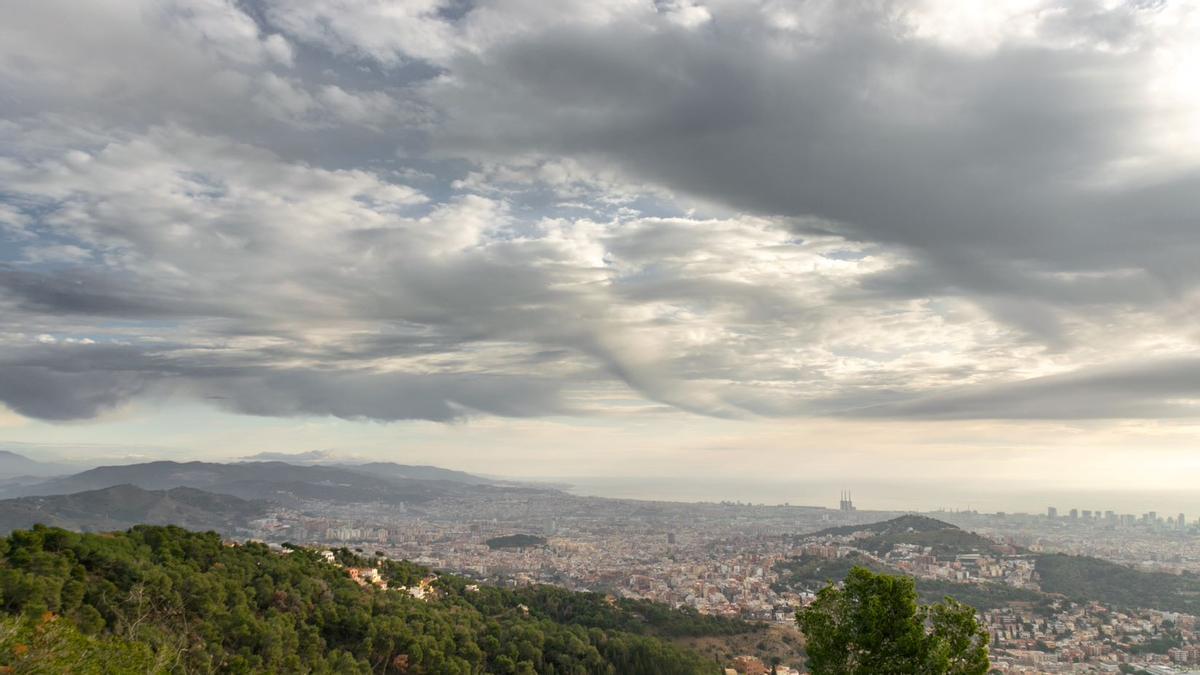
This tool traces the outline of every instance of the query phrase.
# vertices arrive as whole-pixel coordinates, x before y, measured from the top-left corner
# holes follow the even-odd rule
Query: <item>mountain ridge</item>
[[[70,473],[72,468],[57,463],[40,461],[12,451],[0,449],[0,478],[39,477],[45,477]]]
[[[492,482],[466,473],[432,467],[414,467],[385,463],[349,466],[321,464],[298,465],[279,461],[221,463],[215,462],[158,460],[144,463],[101,466],[66,476],[55,477],[32,484],[10,485],[1,496],[14,497],[62,495],[126,484],[135,485],[146,490],[167,490],[179,487],[187,487],[249,499],[265,497],[284,503],[295,500],[316,499],[342,503],[419,503],[438,498],[489,490],[516,490],[543,489]]]
[[[248,520],[263,514],[267,506],[266,502],[210,493],[190,487],[179,487],[168,490],[145,490],[129,483],[99,489],[63,495],[31,496],[0,501],[0,533],[31,527],[36,524],[60,527],[77,531],[106,531],[126,529],[138,524],[175,525],[192,529],[215,530],[229,533],[241,526]]]

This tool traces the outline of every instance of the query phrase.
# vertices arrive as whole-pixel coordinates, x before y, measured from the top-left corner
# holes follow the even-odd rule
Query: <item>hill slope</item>
[[[1095,601],[1114,607],[1152,609],[1200,614],[1200,576],[1189,574],[1178,575],[1145,572],[1116,563],[1092,557],[1061,554],[1041,554],[1034,557],[1040,591],[1023,590],[996,583],[959,584],[949,581],[917,580],[918,591],[923,595],[950,595],[982,610],[1015,601],[1046,604],[1055,594],[1082,603]],[[931,518],[909,515],[883,522],[826,529],[802,538],[847,537],[859,533],[851,545],[876,555],[883,555],[901,542],[930,547],[936,556],[952,556],[965,553],[986,552],[996,546],[990,539]],[[902,571],[865,554],[853,553],[847,556],[830,560],[804,555],[779,562],[776,567],[782,576],[776,585],[779,590],[814,590],[830,580],[840,579],[856,564],[893,575]]]
[[[132,485],[119,485],[111,487],[67,495],[27,497],[0,501],[0,533],[41,524],[85,531],[105,531],[125,529],[140,523],[165,525],[172,524],[194,529],[229,532],[265,512],[266,503],[259,501],[248,501],[233,496],[208,493],[192,488],[182,487],[164,491],[147,491]]]
[[[428,577],[430,571],[407,563],[359,558],[344,549],[337,554],[341,565],[377,567],[392,589],[358,585],[342,567],[326,562],[314,551],[275,552],[260,544],[226,547],[214,533],[194,533],[171,527],[138,526],[125,533],[105,535],[77,534],[51,527],[15,532],[0,541],[0,606],[6,614],[39,617],[49,610],[87,635],[117,636],[129,646],[145,645],[157,661],[178,672],[413,673],[465,674],[484,673],[573,673],[685,675],[720,672],[716,664],[653,636],[661,626],[673,626],[693,635],[750,629],[743,624],[711,617],[690,617],[656,605],[653,613],[641,606],[636,616],[622,604],[560,590],[508,591],[446,576],[425,585],[431,591],[421,600],[404,589]],[[0,652],[0,665],[7,665],[20,655]]]
[[[777,591],[806,591],[815,592],[829,583],[841,581],[855,565],[865,567],[874,572],[896,575],[906,575],[904,571],[890,565],[854,552],[843,557],[830,559],[801,556],[778,562],[774,568],[781,576],[774,586]],[[917,590],[921,601],[925,603],[936,603],[949,596],[981,610],[1003,607],[1013,602],[1040,603],[1048,599],[1043,593],[1015,588],[998,583],[961,583],[920,578],[916,580]]]
[[[911,514],[876,523],[829,528],[803,537],[847,536],[857,533],[870,535],[856,541],[857,547],[879,554],[887,553],[898,544],[912,544],[931,547],[935,555],[953,555],[967,553],[988,552],[996,543],[985,537],[961,529],[956,526],[933,518]]]
[[[493,485],[501,483],[495,480],[460,471],[425,465],[406,465],[387,462],[372,462],[361,464],[339,464],[335,466],[360,473],[392,479],[428,480],[443,481],[473,485]]]
[[[929,517],[912,514],[907,514],[889,520],[859,525],[850,525],[827,528],[804,536],[809,537],[818,537],[827,535],[836,536],[844,536],[853,534],[857,532],[867,532],[877,536],[889,536],[905,534],[916,532],[933,532],[945,530],[959,530],[957,526]]]
[[[933,518],[910,514],[880,522],[830,528],[798,538],[802,540],[819,540],[854,537],[848,544],[865,552],[854,551],[844,556],[830,559],[809,555],[802,555],[778,562],[775,567],[781,576],[775,586],[778,591],[816,591],[828,583],[842,580],[854,566],[863,566],[875,572],[897,575],[909,574],[884,560],[884,556],[900,544],[912,544],[928,548],[935,556],[952,558],[961,554],[990,552],[996,545],[992,540]],[[1039,592],[1011,587],[998,582],[966,583],[922,578],[917,580],[917,589],[922,601],[928,603],[936,602],[948,595],[979,609],[988,609],[1005,606],[1012,602],[1043,603],[1049,597]]]
[[[1200,577],[1189,574],[1179,576],[1162,573],[1150,573],[1092,557],[1061,554],[1045,554],[1038,557],[1036,567],[1042,591],[1061,594],[1077,601],[1093,600],[1120,607],[1137,607],[1200,614]]]

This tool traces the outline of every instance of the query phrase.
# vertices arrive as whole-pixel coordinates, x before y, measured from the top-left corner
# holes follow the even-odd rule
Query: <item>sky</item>
[[[1188,491],[1200,474],[1200,3],[1167,0],[833,1],[466,0],[46,0],[10,3],[0,24],[0,446],[36,458],[232,458],[263,452],[322,452],[536,478],[602,477],[687,482],[722,498],[722,483],[936,484],[991,490]]]

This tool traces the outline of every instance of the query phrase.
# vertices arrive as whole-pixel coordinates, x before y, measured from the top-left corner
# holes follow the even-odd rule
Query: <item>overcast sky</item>
[[[1179,488],[1200,479],[1200,5],[1173,1],[854,1],[446,0],[41,0],[5,3],[0,48],[0,445],[37,457],[71,454],[230,457],[262,452],[322,450],[510,474],[934,478]]]

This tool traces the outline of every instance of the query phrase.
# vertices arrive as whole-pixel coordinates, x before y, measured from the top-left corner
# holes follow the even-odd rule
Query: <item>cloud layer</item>
[[[180,398],[252,415],[448,421],[475,416],[648,415],[668,407],[718,417],[787,416],[1028,419],[1196,417],[1200,376],[1195,365],[1200,253],[1200,13],[1186,3],[1048,2],[526,2],[175,0],[168,2],[28,3],[9,12],[0,32],[0,345],[0,402],[22,416],[56,421],[93,419],[142,402]]]

